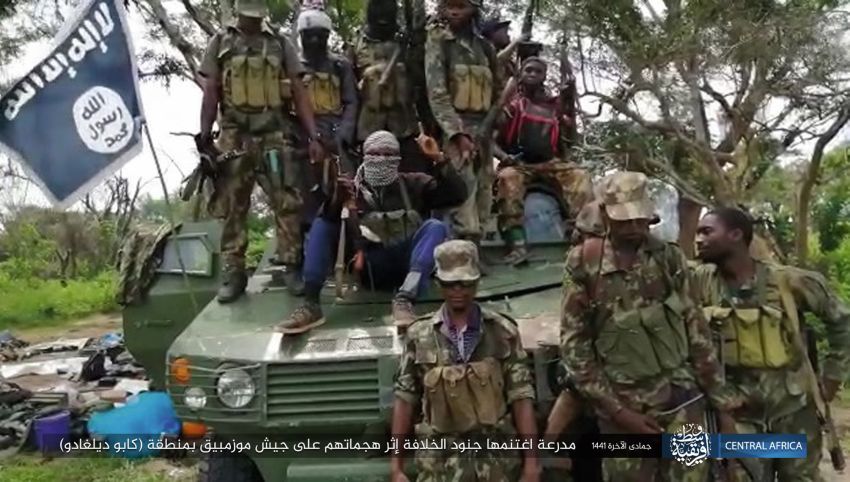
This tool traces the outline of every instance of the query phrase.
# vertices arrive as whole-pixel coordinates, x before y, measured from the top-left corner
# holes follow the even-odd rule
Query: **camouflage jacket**
[[[471,353],[469,362],[479,361],[487,357],[494,357],[500,361],[505,382],[504,395],[508,404],[524,399],[535,399],[532,377],[526,353],[522,348],[518,328],[513,321],[500,314],[481,309],[480,335]],[[417,406],[423,398],[423,378],[426,372],[439,365],[439,360],[452,360],[456,349],[454,341],[447,337],[441,308],[432,317],[419,320],[408,328],[406,343],[395,381],[395,396]],[[439,352],[422,347],[433,347],[432,341],[436,338]]]
[[[836,380],[844,380],[850,367],[850,310],[829,287],[823,276],[818,273],[797,268],[757,260],[757,274],[750,288],[764,285],[764,292],[761,296],[758,289],[740,289],[732,299],[736,302],[734,306],[747,305],[760,302],[755,298],[763,296],[763,303],[784,311],[778,286],[779,276],[785,276],[798,309],[803,312],[811,313],[822,321],[825,328],[825,337],[829,347],[821,371],[824,377]],[[704,306],[720,305],[731,302],[728,289],[715,265],[705,264],[697,267],[694,272],[694,281],[700,304]],[[765,276],[764,280],[759,279],[759,275]],[[805,321],[801,315],[800,322]]]
[[[378,82],[389,61],[400,44],[397,40],[383,41],[375,40],[362,33],[355,48],[355,70],[360,81],[361,107],[358,123],[358,140],[362,142],[368,135],[378,130],[388,130],[401,139],[416,134],[416,117],[411,100],[412,90],[402,57],[397,63],[385,86],[378,86]]]
[[[693,389],[696,381],[706,391],[717,406],[725,407],[729,401],[721,391],[723,387],[707,323],[693,302],[690,277],[684,256],[677,246],[650,236],[639,251],[635,266],[627,270],[617,269],[611,242],[606,238],[590,238],[571,250],[567,256],[562,309],[562,360],[576,387],[591,400],[615,410],[625,405],[635,410],[659,409],[669,403],[673,385],[685,389]]]
[[[497,103],[503,84],[493,45],[476,33],[471,33],[467,36],[456,36],[444,23],[433,19],[427,26],[427,37],[425,47],[425,75],[429,101],[433,115],[443,134],[445,141],[462,132],[472,136],[476,135],[475,129],[484,116],[482,113],[468,114],[458,111],[454,106],[452,98],[453,81],[451,75],[455,64],[488,66],[492,74],[492,104]]]

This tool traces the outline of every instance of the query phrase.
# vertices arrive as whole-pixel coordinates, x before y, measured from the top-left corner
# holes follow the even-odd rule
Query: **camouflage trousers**
[[[246,224],[251,204],[251,196],[256,184],[260,185],[267,197],[275,218],[277,241],[277,255],[280,262],[290,264],[299,264],[301,260],[302,240],[300,221],[300,210],[303,201],[299,189],[299,175],[292,157],[292,147],[281,131],[277,131],[253,136],[242,134],[235,129],[223,129],[216,144],[220,151],[246,150],[246,155],[223,164],[221,173],[216,183],[214,198],[209,208],[212,216],[223,219],[224,224],[221,239],[221,253],[227,269],[245,269],[245,253],[248,243]],[[278,166],[273,167],[268,155],[276,150],[279,159]]]
[[[519,454],[509,454],[503,451],[492,452],[487,450],[479,451],[475,450],[462,453],[458,451],[447,450],[442,452],[430,450],[418,450],[415,456],[417,468],[417,482],[514,482],[518,480],[521,468],[521,458]]]
[[[738,433],[807,434],[807,457],[803,459],[750,459],[750,464],[754,469],[757,467],[767,473],[776,472],[779,482],[799,481],[810,482],[821,481],[819,466],[822,457],[823,437],[816,409],[813,403],[808,401],[805,391],[805,382],[801,373],[790,371],[761,370],[749,369],[740,374],[728,374],[727,379],[748,401],[743,408],[733,413]],[[732,482],[749,482],[750,478],[741,467],[733,464]]]
[[[705,463],[690,467],[672,459],[611,458],[602,459],[603,479],[608,482],[706,482],[709,472],[709,465]],[[669,415],[658,415],[658,411],[652,409],[646,410],[648,415],[653,416],[666,433],[675,433],[685,424],[693,423],[702,425],[704,421],[705,403],[701,400],[685,407]],[[622,429],[605,419],[599,419],[600,433],[623,433]]]
[[[578,167],[575,163],[558,160],[554,160],[540,164],[529,164],[505,167],[499,170],[497,185],[497,206],[499,228],[502,232],[523,226],[524,202],[527,187],[534,183],[541,183],[552,189],[560,197],[560,201],[568,207],[570,219],[575,219],[583,206],[593,198],[591,177],[587,171]]]
[[[492,160],[481,159],[478,155],[467,161],[463,161],[458,154],[453,144],[449,143],[445,146],[445,151],[457,171],[466,184],[468,195],[463,204],[449,211],[449,220],[452,231],[457,238],[474,240],[480,239],[495,228],[492,212],[493,204],[493,185],[495,178]],[[483,162],[489,162],[492,164],[484,166]]]

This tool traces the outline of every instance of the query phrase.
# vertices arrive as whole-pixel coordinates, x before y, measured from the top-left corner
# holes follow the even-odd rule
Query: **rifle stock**
[[[500,94],[496,103],[492,105],[479,126],[477,134],[482,164],[481,168],[486,170],[485,172],[493,172],[492,135],[494,125],[499,114],[505,104],[515,91],[517,82],[515,78],[511,77],[508,81]]]
[[[394,67],[398,61],[401,55],[402,51],[401,42],[396,46],[390,59],[388,63],[382,72],[380,77],[378,81],[378,86],[384,86],[388,81],[394,69]]]

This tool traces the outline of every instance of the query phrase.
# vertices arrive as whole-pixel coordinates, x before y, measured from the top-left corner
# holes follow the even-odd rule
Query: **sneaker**
[[[320,306],[315,303],[306,303],[295,309],[289,318],[275,327],[275,331],[285,334],[300,334],[325,323],[325,319]]]
[[[528,251],[525,246],[515,246],[508,255],[505,255],[504,262],[513,266],[518,266],[528,262],[530,256]]]
[[[405,328],[412,324],[415,320],[416,316],[412,302],[408,298],[397,296],[392,300],[392,316],[395,327]]]

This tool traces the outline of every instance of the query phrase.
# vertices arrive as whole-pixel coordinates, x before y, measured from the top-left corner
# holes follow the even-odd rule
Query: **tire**
[[[248,456],[242,455],[231,457],[224,457],[208,456],[199,461],[198,482],[263,482],[263,478],[259,470],[254,463]]]

